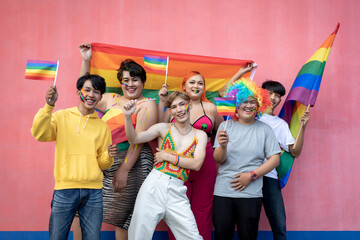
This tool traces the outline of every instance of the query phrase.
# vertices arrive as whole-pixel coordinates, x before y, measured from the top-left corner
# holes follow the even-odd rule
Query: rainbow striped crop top
[[[160,148],[162,150],[164,150],[169,153],[183,157],[193,158],[195,149],[197,144],[197,141],[195,129],[193,129],[195,134],[194,138],[192,142],[182,153],[178,153],[176,149],[176,146],[171,134],[171,128],[172,124],[171,124],[164,138]],[[184,181],[184,182],[188,179],[190,171],[189,169],[182,168],[178,166],[176,166],[166,161],[163,162],[158,164],[153,168],[155,169],[166,174],[177,178]]]

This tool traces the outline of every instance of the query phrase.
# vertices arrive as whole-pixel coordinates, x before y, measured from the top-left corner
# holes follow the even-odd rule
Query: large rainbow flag
[[[305,64],[300,70],[292,86],[281,110],[278,116],[285,120],[289,124],[290,130],[295,139],[300,129],[300,119],[308,105],[313,107],[317,98],[326,62],[340,24],[338,24],[335,30]],[[280,160],[280,164],[277,168],[281,189],[285,186],[287,182],[293,165],[294,159],[290,153],[283,151]]]
[[[114,92],[121,93],[121,89],[120,84],[117,78],[117,70],[121,62],[128,58],[132,59],[144,67],[144,56],[157,56],[165,58],[169,57],[169,63],[167,82],[169,91],[181,90],[180,87],[183,77],[190,71],[199,71],[205,78],[206,84],[207,98],[213,101],[213,98],[218,96],[218,92],[223,86],[238,70],[241,66],[245,66],[254,61],[247,60],[230,59],[204,56],[165,52],[141,49],[118,46],[98,43],[92,43],[92,48],[91,73],[100,75],[105,78],[107,86],[107,92]],[[159,72],[150,71],[147,71],[147,78],[143,92],[144,96],[150,98],[158,98],[158,93],[165,81],[165,75],[163,71]],[[245,74],[250,76],[250,73]]]

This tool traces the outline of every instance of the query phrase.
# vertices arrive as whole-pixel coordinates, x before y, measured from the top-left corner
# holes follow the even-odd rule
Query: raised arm
[[[55,86],[51,86],[46,93],[45,97],[46,103],[43,109],[42,107],[35,116],[33,122],[32,129],[31,127],[31,132],[34,138],[39,141],[43,142],[54,141],[56,140],[56,122],[52,113],[52,111],[54,108],[55,103],[58,99],[58,95],[57,90]]]
[[[213,123],[214,125],[214,131],[217,131],[220,124],[224,121],[223,117],[219,115],[217,109],[216,105],[210,102],[207,102],[203,104],[207,104],[209,111],[207,109],[206,112],[208,112],[214,119]]]
[[[159,96],[158,113],[158,121],[159,123],[164,122],[169,122],[170,118],[170,113],[169,115],[168,111],[165,111],[165,105],[168,95],[168,91],[167,86],[168,85],[164,84],[161,89],[160,89],[158,94]]]
[[[81,67],[79,76],[81,77],[87,73],[91,74],[90,73],[90,66],[92,55],[92,49],[91,44],[87,43],[83,43],[79,45],[79,48],[82,59]],[[111,94],[107,93],[105,93],[102,98],[98,103],[96,106],[96,109],[100,110],[101,112],[105,113],[107,109],[107,104],[109,100],[110,102],[112,98]]]
[[[297,158],[300,156],[302,149],[304,141],[304,135],[306,126],[309,120],[309,110],[305,110],[301,118],[300,123],[300,127],[298,135],[296,141],[296,147],[295,144],[289,145],[289,151],[291,155],[295,158]]]
[[[144,144],[131,144],[129,148],[125,157],[126,161],[124,161],[116,172],[113,179],[113,186],[115,192],[119,192],[127,186],[128,174],[138,159],[142,150]],[[136,132],[141,132],[146,130],[157,122],[157,107],[155,101],[149,101],[142,103],[140,109],[137,113]]]
[[[86,73],[90,73],[90,64],[92,56],[92,51],[91,44],[87,43],[83,43],[79,45],[79,48],[82,59],[82,62],[79,76],[82,76],[86,74]]]
[[[161,137],[161,133],[163,129],[167,129],[169,124],[165,123],[159,123],[152,126],[148,129],[145,131],[140,132],[136,132],[132,124],[132,120],[131,117],[133,113],[134,115],[136,108],[136,100],[130,100],[128,103],[123,106],[124,117],[125,121],[125,130],[128,141],[132,144],[138,144],[148,142],[158,137]]]
[[[246,67],[241,67],[235,75],[233,75],[230,79],[223,87],[219,92],[219,95],[224,98],[226,91],[230,85],[241,78],[245,73],[249,72],[253,69],[253,65],[251,64],[250,64]]]

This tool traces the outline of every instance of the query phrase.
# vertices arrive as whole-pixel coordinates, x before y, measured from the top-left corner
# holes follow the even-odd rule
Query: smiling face
[[[270,100],[272,104],[272,110],[273,110],[280,104],[281,100],[281,95],[272,91],[269,91],[270,99]]]
[[[80,111],[85,115],[86,115],[93,112],[97,103],[101,100],[102,96],[101,91],[94,88],[92,84],[91,80],[86,80],[83,85],[82,89],[77,91],[78,96],[80,97],[82,102],[80,105]]]
[[[190,78],[183,84],[183,88],[184,90],[189,96],[193,101],[193,99],[197,100],[200,99],[204,92],[205,88],[205,82],[201,75],[199,74],[197,75],[195,75]]]
[[[246,101],[245,101],[237,108],[237,112],[239,117],[239,122],[244,123],[251,123],[255,121],[255,119],[259,106],[257,100],[253,97],[249,96]]]
[[[173,101],[169,107],[171,115],[175,118],[177,122],[184,122],[188,120],[189,122],[189,113],[191,105],[190,105],[189,101],[188,101],[184,99],[180,96],[177,96]]]
[[[123,71],[123,75],[121,84],[123,93],[126,98],[131,99],[135,99],[139,98],[142,94],[142,93],[144,86],[143,82],[141,81],[140,77],[137,76],[131,77],[129,71]]]

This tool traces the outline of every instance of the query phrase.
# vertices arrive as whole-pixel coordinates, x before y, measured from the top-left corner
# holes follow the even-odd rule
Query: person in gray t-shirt
[[[255,82],[251,82],[245,79],[241,79],[240,81],[236,82],[228,88],[228,96],[236,96],[236,113],[237,121],[228,119],[228,123],[223,122],[219,127],[214,145],[214,160],[220,164],[215,185],[213,205],[213,221],[215,229],[215,239],[232,239],[236,223],[239,239],[252,239],[256,240],[262,202],[262,176],[269,172],[279,164],[279,154],[281,151],[275,136],[271,128],[266,124],[256,120],[256,117],[265,112],[271,105],[268,95],[266,91],[257,86]],[[267,161],[263,162],[266,157]]]

